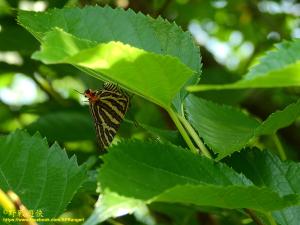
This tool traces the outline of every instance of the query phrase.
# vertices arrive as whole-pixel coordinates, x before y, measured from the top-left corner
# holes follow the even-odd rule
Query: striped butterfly
[[[101,150],[106,150],[109,146],[117,132],[124,117],[128,109],[129,105],[129,97],[127,93],[122,90],[117,86],[111,83],[106,82],[102,89],[94,91],[95,90],[87,89],[84,93],[85,97],[88,98],[90,110],[92,115],[94,119],[95,127],[98,140]]]

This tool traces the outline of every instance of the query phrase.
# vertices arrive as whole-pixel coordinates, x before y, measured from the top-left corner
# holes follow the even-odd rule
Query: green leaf
[[[12,190],[18,194],[26,207],[31,210],[42,210],[45,218],[54,218],[61,214],[72,198],[79,187],[86,177],[84,166],[78,166],[75,157],[69,159],[65,151],[60,148],[56,143],[49,148],[46,140],[42,138],[38,133],[32,136],[23,131],[17,131],[9,135],[0,137],[0,187],[5,191]]]
[[[258,121],[248,116],[239,110],[230,106],[221,105],[190,95],[186,100],[186,110],[188,119],[190,122],[198,132],[199,136],[203,138],[205,142],[214,152],[218,153],[218,159],[222,158],[244,147],[254,135],[254,131],[259,125]]]
[[[18,17],[18,22],[35,36],[41,42],[46,33],[57,27],[62,29],[78,38],[88,40],[97,43],[107,43],[112,41],[121,42],[140,49],[161,55],[167,55],[175,57],[188,67],[197,73],[190,77],[188,81],[183,84],[188,85],[197,83],[200,77],[201,71],[201,58],[199,48],[195,45],[190,33],[181,31],[183,30],[175,24],[171,24],[166,20],[159,17],[155,19],[140,13],[137,14],[130,9],[126,11],[119,8],[113,9],[109,7],[86,7],[82,9],[76,8],[53,9],[46,12],[34,12],[20,11]],[[182,99],[188,94],[183,87],[174,100],[173,104],[179,109]],[[164,59],[161,63],[162,67],[166,68]],[[152,67],[148,65],[142,68],[148,69]],[[165,84],[159,84],[162,89]],[[140,85],[137,82],[136,86]],[[177,77],[172,81],[175,81]]]
[[[300,194],[300,178],[298,175],[300,172],[300,164],[290,161],[283,162],[276,156],[268,151],[261,151],[257,149],[253,149],[250,151],[243,151],[239,153],[234,154],[226,160],[229,165],[239,172],[241,172],[254,182],[258,187],[267,187],[275,191],[282,196],[292,194]],[[293,206],[288,208],[273,212],[273,216],[276,220],[278,224],[285,225],[298,225],[300,220],[300,206]]]
[[[256,131],[256,135],[270,134],[274,134],[277,130],[283,127],[286,127],[293,123],[299,116],[300,114],[300,99],[295,103],[293,103],[287,106],[284,110],[275,112],[270,115],[257,129]]]
[[[136,142],[122,143],[109,149],[109,153],[103,157],[104,164],[99,173],[99,180],[102,190],[109,190],[122,196],[137,199],[149,203],[156,201],[165,202],[177,202],[187,204],[193,204],[203,206],[211,206],[227,208],[250,208],[262,211],[270,211],[283,208],[297,203],[297,195],[280,195],[268,188],[255,186],[247,179],[222,163],[217,163],[205,157],[193,154],[179,147],[164,144]]]
[[[279,87],[300,86],[300,39],[295,39],[292,41],[285,41],[281,43],[275,45],[276,49],[272,51],[267,52],[265,56],[261,58],[260,63],[252,67],[248,73],[244,76],[242,80],[238,81],[235,83],[220,85],[199,85],[187,87],[189,91],[221,90],[226,89],[258,88],[272,88]]]
[[[263,76],[263,75],[273,71],[277,71],[280,70],[285,67],[296,63],[299,62],[300,58],[300,39],[295,39],[292,41],[284,41],[275,45],[276,49],[272,51],[267,52],[265,56],[264,56],[260,59],[260,63],[252,67],[248,73],[246,74],[245,79],[252,79],[259,76]]]
[[[98,72],[95,76],[100,79],[104,76],[105,78],[116,82],[145,98],[163,107],[167,108],[171,105],[172,101],[181,88],[193,74],[191,70],[183,64],[175,57],[159,55],[126,45],[119,42],[110,42],[106,44],[99,44],[91,48],[94,44],[89,41],[79,39],[61,30],[56,29],[50,32],[44,37],[41,51],[34,54],[33,57],[47,63],[68,63],[76,66],[80,66]]]
[[[55,9],[44,12],[39,12],[19,11],[18,18],[18,22],[23,26],[41,41],[43,36],[49,31],[56,27],[60,28],[69,33],[81,39],[89,40],[98,43],[105,43],[113,41],[117,41],[151,52],[163,55],[170,55],[177,58],[192,69],[200,74],[201,70],[201,60],[198,47],[194,43],[191,34],[187,32],[183,32],[182,29],[175,24],[171,24],[160,17],[156,19],[144,15],[140,13],[137,14],[130,9],[126,11],[120,8],[113,9],[109,7],[90,7],[81,8],[73,8]]]
[[[85,113],[82,112],[66,111],[51,112],[51,113],[40,116],[38,120],[28,125],[26,128],[29,132],[29,133],[33,134],[38,131],[44,136],[45,136],[51,141],[65,142],[70,141],[91,140],[95,140],[95,133],[94,126],[92,120],[93,120],[87,109]]]
[[[263,123],[260,123],[255,119],[237,109],[230,106],[221,105],[190,95],[186,100],[186,110],[188,119],[193,126],[197,131],[200,137],[202,137],[205,143],[216,153],[218,153],[218,160],[236,151],[238,151],[245,147],[252,138],[262,135],[274,134],[277,130],[287,126],[297,119],[300,114],[300,100],[289,105],[284,109],[271,114]]]

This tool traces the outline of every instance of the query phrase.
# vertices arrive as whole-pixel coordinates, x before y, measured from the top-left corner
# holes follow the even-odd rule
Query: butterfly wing
[[[104,135],[103,120],[102,116],[101,116],[97,105],[99,104],[96,102],[92,102],[94,103],[90,103],[90,110],[92,115],[94,119],[95,128],[98,142],[100,146],[100,150],[104,150],[107,148],[108,144],[106,140]]]
[[[113,88],[108,90],[104,88],[104,89],[99,92],[97,97],[98,97],[97,101],[90,104],[90,108],[94,118],[96,131],[101,150],[105,150],[109,146],[116,134],[119,128],[121,123],[124,118],[129,106],[129,99],[128,95],[124,92],[118,89]]]

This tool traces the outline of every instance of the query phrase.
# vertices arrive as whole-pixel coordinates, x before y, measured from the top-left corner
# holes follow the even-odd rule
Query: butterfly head
[[[97,100],[98,99],[96,91],[90,90],[92,89],[87,89],[86,91],[85,89],[84,95],[87,99],[88,98],[89,101],[93,101],[92,102]]]

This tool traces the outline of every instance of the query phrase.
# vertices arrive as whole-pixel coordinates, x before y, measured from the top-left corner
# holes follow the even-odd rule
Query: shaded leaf
[[[199,136],[203,138],[205,142],[214,152],[218,153],[218,159],[222,158],[244,147],[254,135],[254,131],[259,125],[258,121],[248,116],[239,110],[229,106],[221,105],[190,95],[186,100],[186,110],[188,119],[190,122],[198,132]]]
[[[85,178],[85,170],[83,166],[78,166],[75,157],[69,159],[65,151],[60,148],[56,143],[49,148],[47,142],[38,134],[31,136],[23,131],[17,131],[9,135],[0,137],[0,187],[5,191],[12,190],[18,194],[22,200],[23,204],[30,210],[42,210],[44,216],[49,218],[56,217],[61,214],[70,201]]]
[[[270,188],[280,194],[281,196],[291,194],[300,194],[300,164],[290,161],[283,162],[275,155],[268,151],[261,151],[257,149],[253,149],[250,151],[244,151],[235,154],[226,160],[228,164],[238,171],[244,174],[255,183],[255,185],[262,187],[266,187]],[[288,208],[273,212],[273,215],[276,220],[278,224],[285,225],[298,225],[300,220],[300,206],[293,206]]]
[[[91,114],[90,116],[87,108],[86,112],[64,111],[53,112],[40,116],[38,120],[27,126],[26,129],[32,134],[38,131],[44,136],[46,136],[51,141],[65,142],[70,141],[91,140],[95,140],[95,132],[93,124]]]
[[[238,151],[245,147],[252,138],[262,135],[274,134],[277,130],[290,125],[294,121],[295,121],[300,114],[300,101],[298,101],[289,105],[281,111],[274,112],[262,123],[261,123],[237,109],[226,105],[221,105],[190,95],[186,100],[186,110],[188,119],[208,146],[216,153],[218,153],[218,160],[236,151]]]
[[[122,143],[109,149],[109,153],[103,157],[104,164],[99,173],[99,180],[102,190],[109,190],[122,196],[141,200],[147,203],[156,201],[169,202],[178,202],[188,204],[204,205],[227,208],[250,208],[262,211],[269,211],[286,207],[297,203],[297,195],[281,195],[268,188],[254,186],[250,181],[222,163],[217,163],[207,158],[192,154],[179,147],[164,144],[136,142]]]

